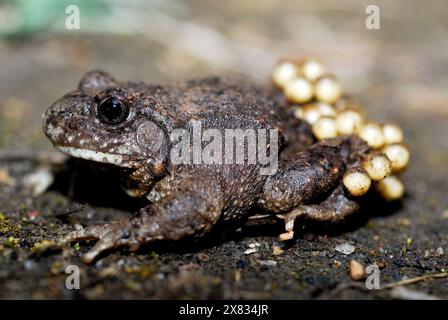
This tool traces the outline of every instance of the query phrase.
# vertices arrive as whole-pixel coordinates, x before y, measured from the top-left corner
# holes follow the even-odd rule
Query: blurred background
[[[386,118],[403,122],[410,113],[415,118],[430,114],[446,120],[448,116],[448,60],[448,12],[445,1],[432,1],[430,6],[417,1],[288,1],[266,0],[191,1],[141,0],[126,1],[78,0],[22,0],[10,1],[0,0],[0,149],[51,148],[41,132],[40,116],[57,97],[75,88],[80,78],[86,71],[96,68],[107,70],[119,79],[141,80],[160,83],[215,74],[238,74],[267,84],[271,68],[280,57],[317,56],[324,60],[341,80],[346,90],[360,100],[373,118]],[[376,4],[380,10],[380,30],[368,30],[365,25],[367,5]],[[67,30],[65,23],[67,17],[66,6],[76,4],[80,10],[80,30]]]

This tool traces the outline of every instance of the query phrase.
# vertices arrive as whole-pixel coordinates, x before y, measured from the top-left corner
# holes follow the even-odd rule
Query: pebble
[[[24,268],[25,270],[29,270],[33,269],[35,265],[34,262],[34,261],[28,259],[28,261],[27,259],[24,263]]]
[[[359,262],[355,260],[351,260],[349,266],[350,277],[354,280],[359,280],[363,279],[365,275],[364,266]]]
[[[54,177],[49,167],[41,167],[34,172],[25,176],[23,180],[24,185],[32,190],[34,196],[38,196],[48,189],[48,187],[54,182]]]
[[[273,260],[258,260],[259,265],[264,266],[273,267],[277,266],[277,262]]]
[[[251,243],[247,246],[249,246],[249,248],[255,248],[261,246],[261,244],[257,242],[253,242],[255,243]]]
[[[446,210],[444,210],[441,215],[442,219],[448,219],[448,209]]]
[[[335,247],[335,250],[346,255],[348,255],[354,252],[356,247],[348,243],[344,243]]]
[[[281,248],[280,246],[274,245],[273,248],[273,254],[275,255],[279,255],[283,253],[284,252]]]
[[[444,251],[442,247],[438,247],[436,251],[437,254],[439,255],[443,255],[444,253]]]
[[[246,250],[245,249],[244,254],[248,255],[251,254],[258,252],[257,251],[257,249],[253,248],[251,248]]]
[[[161,280],[165,279],[165,275],[162,273],[156,273],[154,277],[159,280]]]

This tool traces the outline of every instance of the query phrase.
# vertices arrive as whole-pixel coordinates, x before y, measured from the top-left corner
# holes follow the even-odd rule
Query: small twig
[[[385,290],[418,282],[431,279],[448,277],[447,271],[442,273],[432,274],[420,276],[412,278],[402,280],[384,285],[381,286],[380,290]],[[350,288],[357,289],[364,291],[368,290],[363,283],[355,282],[350,282],[348,283],[342,283],[332,290],[332,293],[336,293]]]
[[[273,216],[269,214],[260,214],[258,215],[251,216],[247,219],[251,220],[262,219],[266,218],[270,218]]]
[[[426,275],[410,278],[387,284],[383,286],[381,286],[381,289],[387,289],[394,288],[394,287],[406,285],[422,281],[437,278],[443,278],[448,276],[448,272],[441,272],[443,273],[439,273]]]

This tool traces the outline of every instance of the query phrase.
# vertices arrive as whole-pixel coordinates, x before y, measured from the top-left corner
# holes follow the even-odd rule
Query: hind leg
[[[285,163],[280,173],[268,179],[260,203],[264,209],[281,215],[285,219],[287,231],[292,231],[295,216],[306,215],[313,219],[331,221],[340,219],[356,211],[358,198],[368,191],[371,185],[375,186],[380,195],[388,201],[400,199],[404,194],[404,185],[397,176],[404,170],[409,162],[410,151],[403,143],[403,132],[398,126],[390,123],[380,124],[366,119],[361,106],[343,92],[341,85],[335,77],[329,74],[326,67],[317,59],[304,59],[300,60],[283,60],[273,69],[272,78],[278,90],[278,95],[289,101],[289,110],[294,111],[294,116],[308,124],[312,132],[312,136],[320,142],[302,152],[290,152],[291,157]],[[333,144],[345,154],[330,151],[325,147],[328,143]],[[288,140],[290,144],[295,142],[297,135],[292,135],[292,139]]]
[[[267,211],[277,213],[282,213],[287,212],[302,204],[317,203],[328,197],[341,182],[343,176],[347,168],[360,166],[364,158],[368,156],[370,148],[358,138],[354,137],[339,137],[341,138],[330,139],[322,141],[311,146],[295,155],[294,158],[282,159],[279,170],[273,175],[269,176],[264,185],[262,193],[258,201],[258,205]]]
[[[358,211],[360,206],[356,198],[352,198],[348,196],[341,185],[332,192],[328,198],[319,203],[299,205],[291,211],[285,214],[280,214],[276,216],[285,222],[285,230],[286,232],[280,235],[280,240],[288,240],[294,237],[294,223],[297,217],[304,216],[309,219],[324,222],[336,222],[344,220],[348,216]]]
[[[345,186],[345,179],[354,175],[350,172],[355,169],[355,178],[362,166],[371,154],[371,149],[359,138],[352,136],[325,140],[318,143],[297,154],[294,160],[289,159],[283,162],[277,173],[268,178],[263,188],[263,193],[258,202],[259,206],[265,210],[274,213],[284,220],[287,233],[280,236],[285,239],[291,238],[293,234],[294,220],[299,216],[305,216],[313,220],[334,222],[342,219],[358,210],[359,206],[357,199],[351,192],[356,191]],[[370,179],[366,171],[363,175],[368,181],[370,187]]]

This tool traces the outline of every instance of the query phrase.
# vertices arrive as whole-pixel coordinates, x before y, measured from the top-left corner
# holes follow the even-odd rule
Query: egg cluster
[[[294,110],[295,116],[306,121],[311,125],[313,133],[318,140],[347,135],[356,135],[365,141],[370,147],[372,151],[363,159],[361,164],[350,165],[344,175],[342,181],[346,189],[354,196],[363,196],[373,184],[380,194],[387,200],[394,200],[402,198],[406,189],[398,176],[407,166],[410,160],[410,151],[403,142],[403,133],[400,127],[391,123],[385,123],[381,124],[374,121],[367,120],[360,105],[344,93],[341,85],[337,78],[328,72],[326,66],[316,59],[306,59],[299,61],[282,61],[274,69],[272,73],[273,82],[282,90]]]

